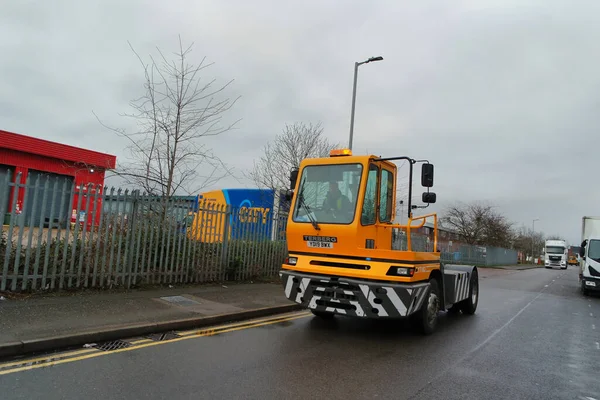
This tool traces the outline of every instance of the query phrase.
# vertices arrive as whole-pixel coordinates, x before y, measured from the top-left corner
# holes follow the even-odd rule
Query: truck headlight
[[[285,263],[289,265],[296,265],[297,263],[297,257],[288,257],[287,259],[286,257]]]
[[[411,267],[406,267],[392,266],[388,271],[387,275],[396,276],[404,276],[411,277],[414,275],[415,269]]]

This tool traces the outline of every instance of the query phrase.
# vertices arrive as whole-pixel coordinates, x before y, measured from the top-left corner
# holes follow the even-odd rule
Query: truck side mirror
[[[585,253],[585,247],[580,247],[579,251],[579,255],[580,257],[584,257]]]
[[[436,202],[436,193],[430,192],[426,192],[422,194],[422,202],[429,204],[432,204]]]
[[[289,190],[285,192],[284,196],[284,200],[288,202],[292,202],[291,201],[293,197],[293,191],[291,190]]]
[[[423,187],[432,187],[434,182],[434,168],[433,164],[426,163],[428,164],[422,164],[421,175],[421,183]]]
[[[297,169],[293,169],[290,173],[290,188],[291,190],[295,189],[296,184],[299,172],[299,170]]]

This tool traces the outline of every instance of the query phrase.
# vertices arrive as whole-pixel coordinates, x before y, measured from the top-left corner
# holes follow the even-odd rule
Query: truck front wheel
[[[429,282],[429,288],[422,306],[420,310],[415,313],[414,317],[416,325],[420,332],[426,335],[428,335],[434,332],[437,326],[439,317],[440,303],[439,285],[436,279],[431,279]]]
[[[581,286],[581,291],[584,296],[588,296],[589,295],[589,291],[585,288],[585,283],[582,279]]]

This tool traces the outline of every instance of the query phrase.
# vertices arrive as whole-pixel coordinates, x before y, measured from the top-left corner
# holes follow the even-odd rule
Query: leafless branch
[[[512,224],[506,217],[495,210],[493,206],[482,203],[475,202],[470,204],[461,203],[447,207],[441,220],[442,224],[457,233],[465,243],[473,245],[482,245],[502,247],[512,247],[513,237]]]
[[[169,196],[182,192],[192,193],[212,184],[231,173],[230,169],[202,143],[203,138],[222,134],[235,129],[240,119],[228,124],[223,121],[225,114],[232,109],[239,97],[232,99],[225,97],[220,98],[233,82],[233,79],[218,87],[215,79],[205,79],[202,75],[211,64],[204,57],[197,66],[188,62],[194,44],[185,47],[180,37],[179,46],[171,61],[161,50],[157,49],[158,57],[149,56],[149,61],[144,61],[128,41],[130,48],[139,62],[144,74],[144,94],[129,103],[132,112],[120,114],[136,122],[137,128],[136,132],[127,132],[122,129],[107,126],[94,114],[102,126],[128,141],[129,161],[120,164],[117,174],[148,193]]]
[[[314,124],[307,124],[298,122],[291,125],[286,125],[281,133],[275,137],[273,141],[265,145],[262,156],[254,162],[253,169],[246,175],[260,187],[276,190],[289,187],[289,173],[294,168],[298,168],[303,158],[326,157],[332,149],[339,147],[338,144],[331,144],[323,134],[321,123]]]

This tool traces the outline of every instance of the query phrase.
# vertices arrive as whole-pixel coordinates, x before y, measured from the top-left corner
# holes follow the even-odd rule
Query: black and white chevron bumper
[[[279,272],[283,282],[285,294],[287,298],[312,310],[317,311],[331,312],[350,316],[370,318],[395,318],[407,316],[420,309],[425,297],[429,283],[425,282],[409,284],[372,282],[349,278],[340,277],[332,278],[283,270]]]

